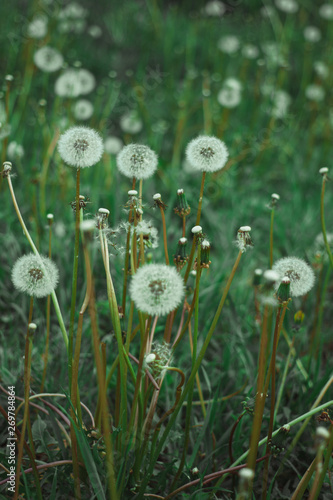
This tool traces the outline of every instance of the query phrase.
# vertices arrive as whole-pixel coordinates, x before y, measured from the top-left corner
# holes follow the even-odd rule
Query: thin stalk
[[[321,195],[321,202],[320,209],[321,223],[324,242],[331,266],[333,269],[333,258],[327,238],[326,227],[325,223],[324,208],[325,185],[327,180],[327,178],[326,173],[323,177]]]
[[[239,423],[243,417],[246,413],[246,411],[242,412],[244,413],[241,413],[235,422],[232,428],[229,439],[229,457],[232,464],[234,461],[233,453],[232,451],[232,447],[233,437],[237,427]]]
[[[30,302],[29,319],[28,328],[26,336],[25,349],[24,383],[24,411],[22,427],[21,432],[21,438],[18,445],[18,452],[16,468],[16,476],[15,485],[14,500],[18,500],[19,490],[19,485],[20,481],[19,479],[21,466],[23,455],[23,451],[25,434],[29,417],[29,396],[30,388],[31,366],[32,342],[33,331],[30,328],[30,324],[32,319],[33,305],[33,297],[31,297]],[[30,447],[33,442],[30,435]],[[34,456],[34,451],[32,451],[32,456]]]
[[[199,225],[201,217],[202,204],[203,198],[204,187],[206,172],[203,172],[202,177],[200,190],[199,201],[196,220],[196,225]],[[191,270],[195,251],[195,246],[196,240],[197,239],[193,238],[191,250],[190,255],[188,260],[185,274],[184,278],[184,282],[186,285]]]
[[[39,256],[39,253],[28,231],[21,214],[18,206],[13,188],[11,181],[10,174],[7,177],[9,188],[16,213],[24,233],[35,255]],[[68,338],[65,326],[59,305],[55,291],[54,290],[51,294],[52,299],[55,310],[61,331],[66,348],[68,352]]]
[[[44,357],[44,365],[41,384],[40,390],[41,394],[44,390],[44,387],[46,375],[47,366],[48,362],[49,344],[50,328],[50,314],[51,296],[49,295],[47,296],[46,315],[46,337]],[[49,222],[49,237],[48,252],[48,256],[51,260],[52,254],[52,218]]]
[[[274,221],[274,217],[275,211],[273,207],[271,210],[270,230],[270,269],[272,268],[273,264],[273,233]]]
[[[71,303],[70,316],[69,335],[68,354],[68,365],[69,387],[71,392],[72,382],[72,374],[73,352],[74,319],[75,315],[76,296],[77,290],[78,263],[79,253],[80,227],[80,208],[79,204],[80,188],[80,168],[77,168],[76,175],[76,187],[75,210],[75,233],[74,256],[73,268],[72,287]]]
[[[193,377],[193,380],[190,387],[189,386],[186,414],[185,432],[183,452],[179,467],[175,477],[172,483],[171,488],[172,490],[174,488],[182,472],[185,462],[189,443],[190,431],[191,416],[193,396],[195,379]],[[199,291],[201,272],[201,268],[200,264],[201,260],[201,246],[200,241],[197,237],[198,244],[197,245],[197,257],[196,290],[195,310],[194,321],[193,349],[192,356],[192,372],[194,369],[197,353],[197,343],[199,324]],[[190,323],[189,328],[190,330]]]
[[[316,464],[316,459],[314,459],[307,470],[303,476],[291,498],[291,500],[302,500],[304,497],[305,492],[308,485],[315,470]]]
[[[156,450],[152,456],[150,464],[140,488],[138,500],[142,498],[154,469],[155,464],[163,447],[167,437],[174,424],[175,421],[184,401],[188,393],[192,383],[199,368],[214,332],[225,302],[227,296],[238,266],[242,255],[240,250],[235,262],[225,288],[210,328],[208,332],[203,345],[199,353],[194,366],[191,372],[191,374],[176,408],[172,415],[166,428],[157,446]]]
[[[93,286],[92,286],[89,304],[93,342],[94,354],[97,373],[101,406],[101,412],[102,426],[106,451],[106,458],[107,478],[109,491],[109,495],[110,500],[119,500],[119,498],[116,486],[116,481],[114,469],[113,453],[111,435],[111,431],[108,413],[109,413],[105,387],[105,379],[103,373],[103,368],[99,350],[99,338],[97,326],[95,299]]]
[[[310,492],[308,499],[309,500],[314,500],[315,497],[317,497],[317,493],[319,493],[321,488],[320,487],[319,483],[321,474],[323,467],[323,454],[325,447],[325,443],[321,443],[318,447],[317,453],[315,459],[315,475]]]
[[[275,423],[277,413],[279,408],[282,397],[285,384],[289,367],[290,361],[292,355],[294,342],[294,338],[293,337],[291,345],[289,346],[289,350],[283,373],[282,378],[277,397],[274,414],[274,421]]]
[[[268,439],[266,449],[266,455],[268,455],[265,461],[263,476],[263,487],[262,500],[266,500],[267,493],[268,471],[269,464],[270,458],[270,447],[274,424],[275,395],[276,377],[276,359],[277,349],[279,338],[280,332],[282,328],[284,318],[288,304],[288,300],[279,307],[277,314],[276,323],[277,326],[274,331],[273,348],[269,370],[266,381],[265,390],[267,386],[266,394],[268,389],[269,379],[271,373],[271,398],[270,415],[268,435]]]
[[[164,250],[165,256],[166,265],[169,265],[169,260],[167,244],[167,238],[166,223],[165,218],[164,209],[162,205],[160,205],[161,217],[162,217],[163,233]]]
[[[314,491],[310,493],[310,495],[309,500],[317,500],[323,484],[327,471],[331,457],[333,449],[333,427],[331,424],[330,429],[330,438],[328,443],[324,462],[322,466],[318,472],[318,479],[316,476],[315,483],[315,487]]]

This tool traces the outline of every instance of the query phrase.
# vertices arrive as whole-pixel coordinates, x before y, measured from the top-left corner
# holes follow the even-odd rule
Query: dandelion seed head
[[[213,136],[207,136],[201,135],[194,139],[187,145],[186,152],[186,156],[188,161],[194,170],[199,170],[205,172],[214,172],[222,169],[225,165],[229,154],[226,146],[224,142]]]
[[[314,70],[318,76],[324,79],[325,79],[329,76],[330,70],[329,72],[329,68],[324,62],[320,61],[315,61],[313,67],[314,65]]]
[[[226,10],[225,4],[218,0],[212,0],[208,2],[207,3],[204,8],[204,11],[206,15],[214,17],[218,17],[223,16]]]
[[[124,133],[135,134],[139,133],[142,129],[143,127],[143,123],[136,112],[134,111],[130,111],[126,113],[120,118],[120,127]]]
[[[302,259],[295,257],[288,257],[277,260],[271,269],[279,274],[279,279],[275,285],[276,289],[278,288],[279,284],[284,277],[290,278],[290,294],[293,296],[300,296],[304,295],[314,286],[315,278],[314,272],[308,264]]]
[[[76,76],[80,85],[80,93],[81,95],[85,95],[91,92],[96,86],[96,80],[94,76],[89,70],[81,68],[76,72]]]
[[[23,146],[19,144],[15,141],[11,141],[8,145],[7,152],[8,158],[12,160],[20,160],[24,155],[24,150]]]
[[[294,0],[275,0],[275,4],[278,9],[286,13],[293,13],[297,12],[299,7],[297,2]]]
[[[147,146],[138,144],[129,144],[123,148],[117,157],[117,165],[120,172],[127,177],[132,178],[134,177],[139,180],[151,177],[157,168],[158,160],[156,153]]]
[[[135,231],[139,242],[141,234],[143,237],[143,243],[146,248],[154,249],[158,247],[158,231],[153,225],[152,221],[141,220],[143,221],[138,222],[137,226],[131,226],[131,235]]]
[[[242,49],[242,56],[248,59],[256,59],[259,55],[259,51],[258,47],[252,44],[245,44]]]
[[[64,60],[62,54],[57,50],[49,46],[43,46],[42,48],[38,49],[35,53],[33,57],[35,65],[41,70],[45,72],[53,72],[57,71],[62,67]]]
[[[327,20],[333,20],[333,5],[331,4],[323,4],[319,9],[319,16]]]
[[[104,144],[104,148],[107,154],[113,155],[117,155],[121,150],[123,148],[123,144],[122,140],[117,137],[113,136],[110,136],[105,139]]]
[[[37,256],[31,253],[20,257],[16,262],[12,270],[12,280],[15,288],[21,292],[27,293],[28,295],[37,297],[38,298],[44,297],[53,292],[57,285],[59,277],[58,269],[54,262],[48,258],[43,256]]]
[[[222,88],[219,92],[217,98],[218,101],[220,105],[226,108],[231,109],[236,107],[240,104],[241,100],[241,94],[239,91],[232,89]]]
[[[68,69],[58,77],[55,83],[55,92],[57,96],[68,98],[74,98],[79,96],[81,92],[81,86],[80,82],[77,77],[77,71],[73,69]]]
[[[47,29],[48,21],[47,17],[43,15],[38,15],[28,24],[27,31],[27,36],[30,38],[37,39],[41,39],[45,37],[47,33]]]
[[[318,102],[322,101],[325,97],[325,90],[319,85],[315,84],[311,84],[306,87],[305,92],[305,96],[309,99]]]
[[[80,99],[75,103],[74,108],[74,116],[76,120],[87,120],[91,118],[93,114],[94,110],[94,107],[92,103],[86,99]]]
[[[64,134],[62,134],[58,142],[58,150],[61,157],[66,164],[72,167],[79,168],[84,168],[89,167],[97,163],[101,159],[103,152],[103,143],[99,134],[93,129],[83,126],[69,128]]]
[[[218,42],[218,48],[223,52],[230,55],[235,53],[239,50],[240,46],[240,43],[239,38],[233,35],[229,35],[222,37]]]
[[[176,270],[175,268],[162,264],[149,264],[140,267],[136,273],[132,278],[130,285],[130,295],[138,310],[145,312],[151,315],[165,315],[177,308],[181,301],[184,295],[184,284],[183,279]]]
[[[303,32],[305,40],[312,43],[315,43],[320,41],[322,37],[321,32],[316,26],[307,26],[304,30]]]

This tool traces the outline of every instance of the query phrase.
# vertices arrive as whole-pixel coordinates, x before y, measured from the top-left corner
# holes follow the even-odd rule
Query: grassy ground
[[[255,397],[261,327],[256,320],[253,281],[254,269],[269,269],[270,200],[272,192],[280,195],[274,218],[274,261],[287,255],[305,259],[315,270],[317,282],[306,298],[296,297],[289,304],[284,324],[285,332],[294,343],[291,351],[282,333],[276,360],[277,391],[282,390],[274,430],[310,410],[321,393],[320,405],[331,400],[332,388],[322,391],[332,374],[332,285],[329,261],[323,248],[319,252],[314,240],[321,231],[320,200],[322,177],[318,172],[321,167],[330,167],[332,126],[332,21],[324,18],[310,0],[299,3],[297,12],[287,14],[272,3],[253,2],[226,2],[224,16],[207,15],[206,2],[164,2],[158,1],[81,3],[87,11],[80,19],[82,30],[71,20],[71,30],[66,34],[59,16],[67,3],[45,2],[0,2],[2,61],[1,123],[10,123],[10,135],[0,140],[2,161],[12,159],[12,181],[23,218],[40,253],[48,254],[47,212],[54,214],[52,256],[60,271],[60,282],[56,291],[67,330],[69,326],[75,221],[70,203],[75,201],[75,171],[64,165],[57,151],[49,148],[69,126],[83,124],[99,131],[103,139],[114,135],[125,143],[135,142],[149,145],[159,156],[158,172],[144,183],[144,215],[159,229],[160,245],[151,251],[152,262],[164,262],[161,212],[152,207],[152,194],[159,192],[167,206],[165,212],[170,257],[174,255],[181,232],[181,220],[174,212],[179,187],[184,189],[192,210],[187,219],[186,236],[191,241],[191,227],[195,225],[201,178],[185,161],[186,144],[199,134],[211,134],[223,139],[229,150],[229,160],[225,168],[206,177],[201,224],[212,246],[210,268],[201,272],[198,352],[202,347],[238,252],[234,242],[239,226],[251,225],[254,247],[243,255],[220,319],[198,372],[208,415],[205,419],[200,405],[193,406],[185,465],[176,485],[172,484],[180,463],[184,444],[185,410],[180,410],[145,491],[164,498],[174,489],[218,470],[226,469],[249,448],[253,416],[247,412],[236,427],[233,439],[233,461],[227,448],[233,426],[243,411],[242,402]],[[30,299],[13,288],[10,272],[18,257],[31,251],[15,213],[5,177],[1,181],[0,356],[1,386],[15,385],[18,397],[24,394],[24,349]],[[102,206],[110,210],[110,227],[115,228],[128,217],[123,209],[132,182],[117,171],[115,155],[105,153],[98,165],[82,171],[80,193],[89,198],[85,214],[88,219]],[[91,119],[81,122],[74,119],[74,100],[55,95],[54,84],[61,71],[46,74],[33,64],[33,53],[45,43],[59,50],[70,68],[78,61],[96,77],[96,88],[85,97],[95,106]],[[302,476],[316,455],[315,431],[320,423],[330,429],[329,422],[318,422],[313,414],[302,436],[283,464],[284,451],[270,461],[267,499],[291,498]],[[99,242],[96,238],[91,247],[100,340],[106,344],[107,371],[111,366],[118,352],[109,306]],[[30,410],[39,463],[71,459],[71,450],[52,417]],[[50,348],[44,392],[69,394],[67,356],[55,312],[51,306]],[[98,391],[90,321],[87,313],[83,327],[79,377],[80,399],[95,413]],[[43,373],[46,330],[46,299],[35,301],[33,320],[38,326],[32,353],[31,389],[38,394]],[[67,498],[74,493],[72,464],[46,469],[42,483],[43,498]],[[186,489],[175,498],[236,498],[239,481],[234,474],[214,489],[216,481],[205,487],[199,484]],[[116,235],[116,248],[110,247],[112,275],[119,304],[122,292],[125,234]],[[129,454],[121,498],[142,498],[138,492],[148,468],[149,453],[136,482],[130,473],[135,457]],[[240,105],[229,110],[216,99],[227,78],[236,78],[242,85]],[[164,381],[156,412],[160,418],[174,403],[179,378],[170,371]],[[173,364],[182,370],[188,380],[191,370],[191,353],[187,332],[174,355]],[[48,34],[40,40],[27,37],[27,27],[37,12],[48,17]],[[80,252],[75,326],[84,297],[86,280],[83,257]],[[120,125],[123,114],[133,110],[143,125],[136,135],[124,131]],[[101,478],[103,495],[107,495],[105,463],[92,442],[88,443]],[[239,50],[229,55],[218,48],[220,38],[229,35],[237,36]],[[114,423],[118,379],[115,372],[107,392],[109,407]],[[325,215],[328,234],[332,225],[331,182],[326,183]],[[82,472],[82,498],[93,498],[92,480],[86,467]],[[33,474],[28,475],[20,490],[26,498],[37,499]],[[252,498],[261,498],[263,465],[257,465]],[[1,420],[1,462],[6,466],[7,421]],[[318,498],[327,499],[333,494],[330,475],[326,475]],[[322,37],[317,42],[306,40],[303,30],[310,25],[318,28]],[[13,141],[23,146],[25,156],[8,158],[8,146]],[[260,437],[267,436],[270,401],[268,397]],[[281,445],[286,451],[300,427],[298,423],[288,434]],[[254,59],[244,57],[242,49],[250,43],[259,50]],[[187,286],[187,299],[191,305],[195,279],[191,274]],[[319,99],[306,97],[314,83],[324,95]],[[166,319],[160,317],[155,336],[162,340]],[[139,359],[141,345],[136,337],[129,351]],[[295,326],[294,314],[301,309],[305,317],[300,329]],[[128,410],[133,402],[134,384],[128,380]],[[279,90],[288,93],[287,104],[276,104]],[[116,475],[121,469],[122,457],[115,455]],[[67,410],[71,410],[67,399],[54,399]],[[100,26],[100,36],[92,37],[90,27]],[[180,310],[171,336],[175,336],[180,318]],[[127,316],[121,320],[121,330],[127,330]],[[197,385],[192,400],[199,402]],[[6,409],[6,395],[1,395],[1,404]],[[0,481],[6,478],[6,470],[0,470]],[[12,83],[4,80],[8,73],[14,77]],[[47,430],[40,430],[40,419],[45,422]],[[262,11],[265,6],[272,9],[269,16]],[[318,63],[322,62],[327,72],[318,70]],[[3,498],[7,495],[6,485],[1,485]],[[315,480],[315,473],[308,486],[307,495]],[[23,417],[23,410],[17,417],[18,427]],[[140,322],[135,312],[133,328]],[[22,468],[30,467],[27,456]],[[5,110],[8,95],[8,115]]]

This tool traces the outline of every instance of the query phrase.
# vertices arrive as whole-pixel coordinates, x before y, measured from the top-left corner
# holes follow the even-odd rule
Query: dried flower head
[[[12,270],[12,280],[16,289],[29,295],[39,298],[44,297],[53,292],[57,285],[59,277],[58,269],[52,260],[43,256],[37,256],[32,253],[21,257],[17,260]]]
[[[139,268],[131,280],[130,289],[130,295],[139,311],[145,312],[151,315],[165,315],[174,310],[180,303],[184,295],[184,284],[183,279],[178,273],[175,268],[162,264],[149,264]]]
[[[202,135],[192,140],[188,145],[186,149],[186,156],[189,162],[195,170],[199,170],[205,172],[214,172],[222,169],[225,165],[228,158],[228,151],[224,142],[213,136],[206,136]]]
[[[240,227],[237,233],[236,245],[238,249],[242,251],[242,253],[244,253],[248,247],[253,247],[253,244],[252,239],[250,235],[251,227],[249,226],[243,226],[241,227]]]
[[[131,178],[135,177],[137,179],[146,179],[152,176],[156,169],[157,168],[158,160],[156,153],[147,146],[138,144],[129,144],[123,148],[117,157],[117,165],[120,172],[127,177]]]
[[[33,59],[36,66],[41,70],[45,72],[54,72],[58,70],[62,67],[64,61],[63,57],[59,51],[51,47],[47,46],[43,46],[43,47],[37,50],[34,55]]]
[[[90,128],[82,126],[77,127],[72,127],[62,134],[58,142],[58,150],[61,157],[66,164],[72,167],[79,168],[89,167],[97,163],[101,159],[103,152],[103,143],[101,138],[97,132]]]
[[[273,266],[272,270],[277,272],[280,276],[279,280],[275,285],[276,289],[279,287],[280,283],[284,277],[288,277],[290,280],[290,292],[291,296],[301,296],[305,294],[314,286],[315,278],[314,272],[308,264],[302,259],[294,257],[287,257],[278,260]]]

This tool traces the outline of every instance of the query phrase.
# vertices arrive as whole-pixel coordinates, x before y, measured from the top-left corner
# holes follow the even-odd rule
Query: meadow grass
[[[109,499],[176,498],[330,499],[333,495],[331,454],[333,449],[331,333],[332,315],[332,231],[330,163],[333,116],[331,108],[333,17],[329,4],[283,0],[272,2],[165,2],[155,0],[101,3],[37,2],[0,2],[2,40],[0,111],[1,201],[0,336],[0,497]],[[31,252],[52,258],[59,270],[59,282],[51,295],[33,299],[13,286],[12,269],[18,259]],[[58,142],[68,129],[82,125],[98,131],[105,150],[89,168],[72,168]],[[229,156],[220,169],[194,168],[187,147],[197,136],[214,136],[224,142]],[[117,154],[131,143],[146,145],[158,156],[158,167],[152,176],[127,175],[125,162],[117,169]],[[284,256],[303,259],[315,274],[314,287],[293,295],[293,280],[303,280],[295,271],[285,283],[270,273]],[[163,265],[157,273],[173,268],[181,278],[182,286],[171,291],[178,281],[154,275],[147,287],[156,299],[147,310],[144,296],[136,300],[133,274],[153,264]],[[9,429],[8,388],[15,385],[16,429],[15,492],[8,489],[9,463],[7,443]],[[59,52],[59,69],[48,72],[50,60],[39,62],[34,54],[46,44]],[[59,95],[59,77],[72,69],[71,90],[75,97]],[[84,229],[83,221],[90,221],[94,228]],[[18,462],[23,473],[19,482]]]

